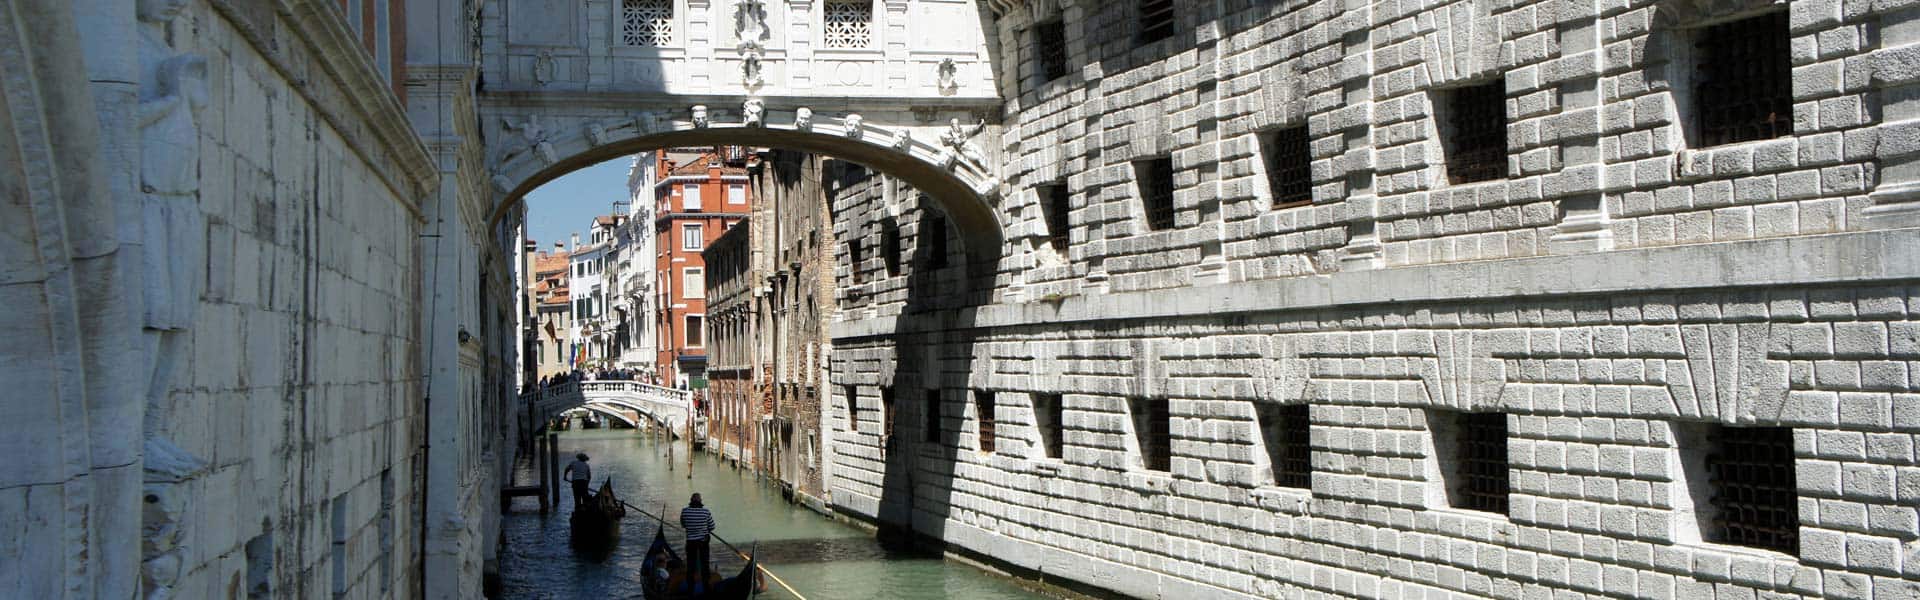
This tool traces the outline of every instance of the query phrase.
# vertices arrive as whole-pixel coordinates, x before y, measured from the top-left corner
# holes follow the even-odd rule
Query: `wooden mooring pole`
[[[557,441],[557,433],[549,432],[547,436],[547,461],[548,469],[552,476],[551,485],[551,504],[556,507],[559,505],[560,472],[558,464]]]

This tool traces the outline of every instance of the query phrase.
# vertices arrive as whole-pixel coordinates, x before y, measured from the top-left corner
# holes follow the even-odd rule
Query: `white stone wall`
[[[1001,143],[1008,270],[992,291],[907,258],[898,277],[880,276],[880,222],[896,221],[907,257],[921,249],[915,195],[879,184],[836,199],[836,237],[863,239],[867,260],[851,265],[841,248],[841,290],[828,421],[835,441],[833,500],[843,511],[946,541],[961,550],[1078,585],[1152,598],[1448,597],[1907,598],[1920,594],[1920,492],[1907,483],[1920,469],[1915,331],[1920,235],[1868,217],[1892,200],[1868,196],[1895,134],[1874,116],[1901,105],[1873,89],[1876,76],[1904,82],[1907,70],[1874,40],[1905,43],[1909,17],[1889,9],[1810,2],[1746,6],[1508,4],[1180,3],[1176,36],[1137,48],[1131,2],[1014,5],[998,22],[1000,82],[1010,99]],[[1788,10],[1793,41],[1795,134],[1765,141],[1693,149],[1683,128],[1694,109],[1674,95],[1663,48],[1685,37],[1684,29],[1762,10]],[[1698,541],[1680,471],[1676,424],[1794,427],[1801,549],[1796,555]],[[1506,412],[1512,507],[1505,515],[1452,509],[1435,494],[1430,408]],[[1432,97],[1439,89],[1505,79],[1510,178],[1468,185],[1447,184]],[[1310,490],[1275,487],[1253,408],[1258,403],[1310,403],[1314,473]],[[1256,134],[1304,123],[1312,136],[1314,203],[1274,210]],[[1136,396],[1170,400],[1172,467],[1165,473],[1143,470],[1125,400]],[[1131,162],[1161,154],[1174,157],[1176,227],[1147,230]],[[1038,81],[1029,24],[1064,17],[1073,70],[1057,81]],[[1036,187],[1060,182],[1072,192],[1071,244],[1064,256],[1048,246]],[[1030,396],[1064,395],[1065,457],[1040,455]],[[997,452],[979,452],[977,391],[996,392]],[[883,448],[880,388],[893,388],[895,445]],[[937,438],[925,437],[929,390],[941,398]]]
[[[190,510],[181,522],[189,550],[176,597],[211,598],[246,593],[250,550],[272,549],[272,593],[278,597],[330,595],[363,598],[403,595],[416,583],[419,374],[417,370],[419,275],[414,243],[420,227],[408,190],[396,190],[226,17],[204,4],[195,4],[177,42],[207,57],[211,95],[202,120],[199,206],[207,221],[206,287],[191,331],[191,353],[174,382],[170,410],[147,416],[164,436],[209,463],[206,474],[189,483]]]

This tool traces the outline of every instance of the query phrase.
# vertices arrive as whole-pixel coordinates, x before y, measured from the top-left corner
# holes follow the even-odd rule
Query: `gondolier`
[[[568,464],[563,471],[563,476],[570,481],[576,508],[584,503],[589,496],[589,485],[592,478],[587,455],[583,453],[576,453],[576,460]]]
[[[704,591],[709,569],[709,540],[716,523],[710,511],[704,507],[701,495],[695,492],[690,498],[689,505],[680,512],[680,523],[686,533],[685,545],[687,569],[695,594]]]

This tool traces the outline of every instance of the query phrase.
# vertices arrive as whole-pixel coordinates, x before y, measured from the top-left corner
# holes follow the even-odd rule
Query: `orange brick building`
[[[701,252],[730,228],[748,216],[750,192],[746,165],[748,153],[737,147],[667,149],[654,154],[660,179],[655,183],[656,295],[657,366],[662,381],[675,385],[703,386],[707,359],[705,319],[706,315],[706,268]]]

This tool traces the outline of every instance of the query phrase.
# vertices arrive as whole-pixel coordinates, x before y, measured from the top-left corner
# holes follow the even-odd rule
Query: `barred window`
[[[883,226],[881,238],[882,253],[885,265],[885,270],[888,276],[896,276],[900,275],[902,256],[902,245],[898,225],[890,221]]]
[[[1175,224],[1173,168],[1171,157],[1161,157],[1134,163],[1134,169],[1148,227],[1153,230],[1171,229]]]
[[[1063,458],[1063,407],[1062,396],[1058,394],[1033,394],[1032,398],[1036,429],[1044,455],[1053,458]]]
[[[945,268],[948,264],[948,248],[947,239],[948,235],[945,216],[934,210],[925,210],[920,225],[920,242],[925,250],[927,267],[931,269]]]
[[[942,416],[942,402],[939,389],[930,389],[925,391],[923,415],[924,422],[923,439],[930,443],[938,443],[940,439]]]
[[[1144,469],[1152,471],[1170,471],[1171,446],[1170,441],[1170,417],[1167,399],[1134,398],[1128,402],[1133,422],[1133,431],[1142,455]]]
[[[1296,488],[1310,488],[1311,480],[1310,418],[1307,404],[1280,405],[1269,403],[1256,403],[1256,412],[1277,485]]]
[[[1262,147],[1266,160],[1267,176],[1275,209],[1312,204],[1312,197],[1310,137],[1306,126],[1301,125],[1272,132],[1264,136]]]
[[[996,418],[994,393],[989,391],[974,391],[977,412],[979,448],[981,452],[989,454],[995,452]]]
[[[1175,0],[1139,0],[1137,4],[1137,43],[1141,45],[1172,37],[1176,29],[1177,16],[1175,10]]]
[[[1508,176],[1504,82],[1496,81],[1491,83],[1454,89],[1446,93],[1447,130],[1442,133],[1446,143],[1446,169],[1450,183],[1459,184],[1500,179]]]
[[[873,8],[870,0],[858,1],[829,1],[824,3],[823,12],[824,34],[824,48],[863,49],[871,46],[872,38]]]
[[[850,237],[847,243],[851,279],[855,284],[864,282],[862,241],[857,237]]]
[[[1053,249],[1063,254],[1067,252],[1070,240],[1070,195],[1066,186],[1062,184],[1040,186],[1041,209],[1049,235],[1048,240]]]
[[[1062,20],[1051,20],[1034,26],[1038,62],[1043,80],[1050,81],[1068,75],[1068,54],[1064,24]]]
[[[1792,133],[1792,100],[1790,42],[1787,12],[1775,12],[1703,28],[1696,37],[1694,47],[1698,64],[1695,98],[1701,146],[1711,146],[1780,137]]]
[[[1691,455],[1706,474],[1708,497],[1698,506],[1702,536],[1706,541],[1774,550],[1795,555],[1799,552],[1799,524],[1796,470],[1792,428],[1734,427],[1711,425],[1691,440],[1682,437],[1682,445],[1694,441],[1695,449],[1682,448],[1684,456]]]
[[[1506,514],[1508,510],[1509,480],[1507,437],[1507,415],[1503,413],[1466,413],[1436,410],[1429,413],[1429,423],[1440,465],[1448,504],[1455,508]]]
[[[673,9],[673,0],[622,0],[622,25],[621,34],[622,44],[626,46],[665,46],[672,43]]]

